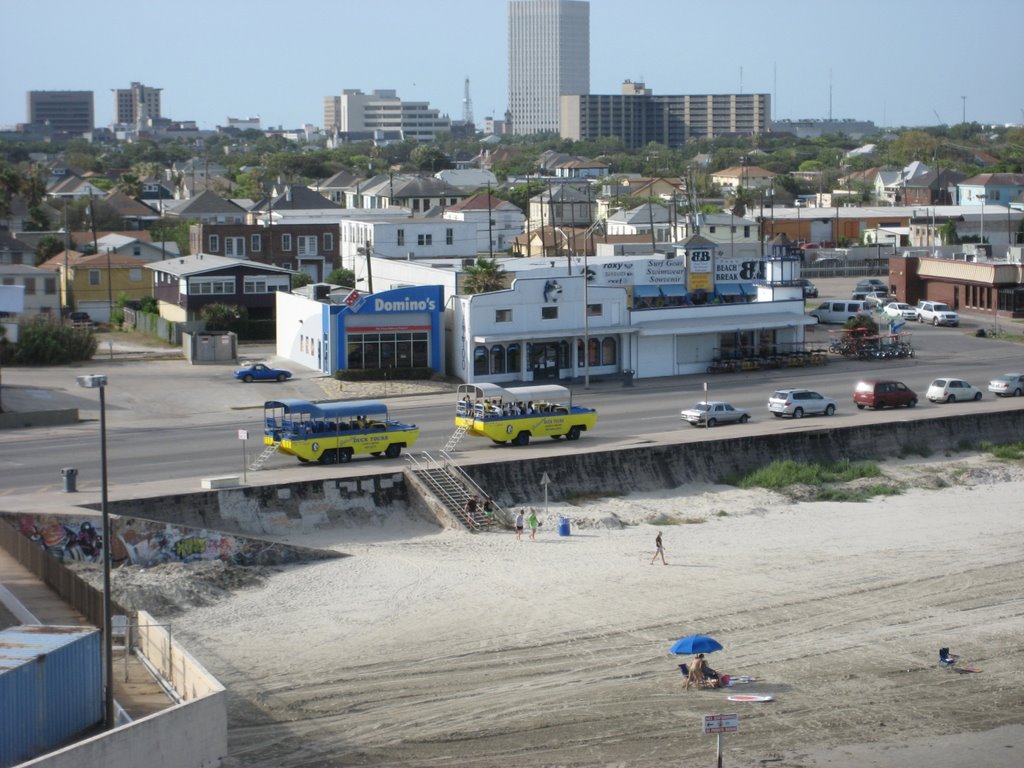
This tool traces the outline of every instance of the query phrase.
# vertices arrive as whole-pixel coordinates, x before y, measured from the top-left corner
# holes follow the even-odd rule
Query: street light
[[[979,245],[983,245],[984,241],[984,217],[985,201],[987,198],[987,194],[979,194],[975,196],[981,201],[981,221],[980,230]]]
[[[108,488],[106,446],[105,399],[106,375],[88,374],[75,377],[79,386],[99,390],[100,415],[101,471],[101,498],[103,566],[103,641],[105,680],[104,701],[104,721],[107,728],[114,728],[113,667],[112,646],[111,585],[111,534],[108,509]]]

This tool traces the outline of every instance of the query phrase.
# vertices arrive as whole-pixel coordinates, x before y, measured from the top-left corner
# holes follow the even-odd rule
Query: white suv
[[[785,415],[791,416],[795,419],[801,419],[804,415],[815,414],[834,415],[837,402],[814,391],[803,389],[791,389],[789,390],[779,390],[773,393],[768,401],[768,410],[776,416],[780,418]]]
[[[917,320],[922,323],[928,322],[935,326],[944,325],[955,327],[959,326],[959,318],[957,313],[950,308],[947,304],[931,301],[922,301],[918,303],[917,312]]]

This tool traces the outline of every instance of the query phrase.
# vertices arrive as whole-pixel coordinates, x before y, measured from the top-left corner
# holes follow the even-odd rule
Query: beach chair
[[[960,657],[954,654],[950,654],[948,648],[939,648],[939,661],[940,665],[949,667],[954,665],[958,661]]]

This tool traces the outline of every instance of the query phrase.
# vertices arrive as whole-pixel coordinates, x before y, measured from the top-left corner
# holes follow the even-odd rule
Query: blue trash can
[[[565,516],[559,516],[558,531],[559,536],[571,536],[570,518]]]

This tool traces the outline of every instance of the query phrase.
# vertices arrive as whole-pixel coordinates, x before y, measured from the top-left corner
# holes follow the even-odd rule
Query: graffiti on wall
[[[112,531],[111,560],[114,565],[128,564],[148,567],[170,562],[187,563],[202,560],[222,560],[237,565],[268,565],[299,560],[290,548],[275,543],[233,536],[219,532],[193,529],[160,522],[136,519],[124,520],[111,520]],[[59,559],[100,562],[104,553],[100,522],[94,520],[73,521],[68,518],[54,516],[20,515],[18,519],[18,528],[22,534]]]

